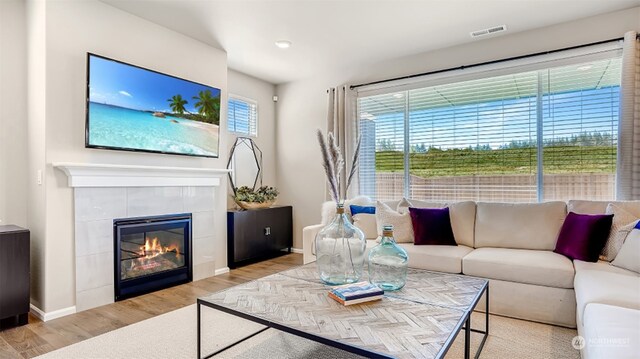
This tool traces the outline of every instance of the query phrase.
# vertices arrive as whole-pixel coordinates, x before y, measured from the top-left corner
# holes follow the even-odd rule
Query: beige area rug
[[[37,357],[40,359],[136,358],[196,359],[196,305],[191,305],[84,341]],[[482,352],[481,358],[529,359],[538,358],[579,358],[579,352],[571,347],[571,340],[576,334],[575,330],[491,315],[490,321],[490,335]],[[214,358],[275,358],[279,359],[298,358],[360,358],[352,354],[272,329],[268,329],[246,341],[219,354]],[[204,343],[204,352],[211,353],[263,328],[261,325],[208,308],[203,307],[203,332],[207,339]],[[460,334],[445,358],[463,358],[463,345],[464,335]],[[474,312],[472,328],[484,328],[484,314]],[[479,344],[481,335],[472,333],[472,355]]]

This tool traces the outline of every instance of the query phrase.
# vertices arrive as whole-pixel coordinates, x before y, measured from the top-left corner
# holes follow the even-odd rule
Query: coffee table
[[[478,359],[489,333],[489,287],[487,279],[415,269],[409,269],[406,286],[397,292],[386,292],[381,300],[346,307],[329,298],[327,294],[330,287],[320,283],[316,265],[312,263],[229,288],[197,300],[198,326],[198,337],[197,342],[198,358],[203,358],[202,353],[201,311],[203,306],[219,310],[264,325],[265,328],[204,357],[209,358],[230,348],[270,328],[276,329],[369,358],[443,358],[459,333],[465,331],[464,358],[470,358],[470,332],[482,333],[483,337],[474,357]],[[486,297],[485,328],[481,330],[471,328],[471,314],[484,293]]]

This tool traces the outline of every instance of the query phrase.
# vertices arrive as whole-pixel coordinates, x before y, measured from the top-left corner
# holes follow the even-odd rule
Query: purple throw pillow
[[[414,245],[448,245],[457,246],[453,233],[450,218],[449,208],[416,208],[410,207],[409,210],[412,222],[414,233]]]
[[[573,260],[575,259],[590,262],[597,262],[600,254],[607,241],[612,224],[613,215],[594,215],[578,214],[570,212],[565,219],[558,238],[554,252],[564,255]]]

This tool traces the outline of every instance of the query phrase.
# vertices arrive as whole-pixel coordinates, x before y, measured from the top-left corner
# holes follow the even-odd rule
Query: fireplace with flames
[[[115,301],[120,300],[179,284],[190,282],[192,277],[191,228],[191,214],[173,215],[123,219],[114,220],[114,245]]]

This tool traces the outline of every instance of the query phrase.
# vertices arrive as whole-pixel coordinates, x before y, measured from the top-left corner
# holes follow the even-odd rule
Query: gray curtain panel
[[[351,158],[355,145],[357,129],[357,123],[355,115],[355,96],[353,96],[353,92],[348,85],[342,85],[337,87],[328,89],[327,132],[333,133],[342,152],[345,160],[346,168],[341,175],[340,182],[342,185],[340,192],[341,197],[348,198],[352,197],[357,194],[358,183],[357,182],[357,177],[345,197],[346,173],[346,169],[351,167]],[[326,195],[327,199],[331,199],[327,190]]]
[[[635,31],[626,32],[624,39],[622,65],[622,73],[620,95],[620,111],[619,138],[617,156],[616,195],[618,200],[640,200],[640,44]]]

